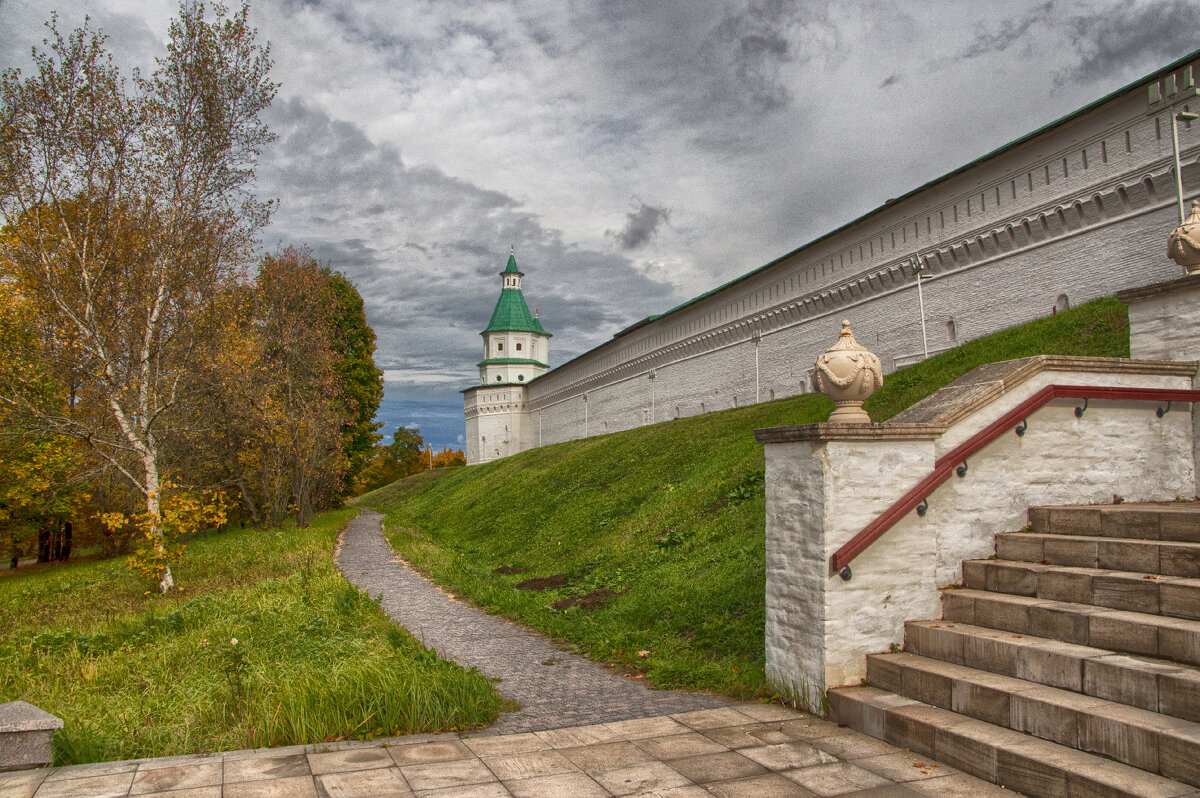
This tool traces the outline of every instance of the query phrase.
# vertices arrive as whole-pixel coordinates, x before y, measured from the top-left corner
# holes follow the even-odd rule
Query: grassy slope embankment
[[[64,719],[65,727],[56,737],[55,763],[65,764],[315,742],[331,739],[414,733],[491,723],[502,703],[486,678],[440,659],[393,625],[371,599],[350,585],[333,569],[332,554],[338,529],[355,511],[342,510],[318,516],[308,529],[239,530],[193,540],[174,574],[183,589],[166,597],[146,592],[121,559],[0,571],[0,702],[22,699]]]
[[[481,466],[423,473],[361,497],[356,502],[383,510],[392,546],[443,586],[485,608],[573,644],[589,656],[647,674],[654,685],[715,691],[743,697],[770,694],[763,677],[764,543],[763,452],[752,436],[756,428],[823,421],[834,406],[824,396],[812,394],[537,449]],[[883,421],[980,364],[1042,353],[1113,356],[1128,356],[1127,311],[1117,300],[1102,300],[965,344],[891,376],[866,405],[875,420]],[[602,608],[554,610],[551,602],[601,588],[619,591]],[[565,574],[565,586],[538,594],[513,587],[528,577]],[[533,569],[522,575],[495,575],[499,565]]]

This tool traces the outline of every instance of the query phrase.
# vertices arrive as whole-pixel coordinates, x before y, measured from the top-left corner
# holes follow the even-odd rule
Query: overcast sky
[[[448,396],[477,382],[482,330],[494,305],[510,244],[525,275],[524,294],[550,333],[552,366],[601,343],[622,327],[747,272],[896,197],[1192,51],[1200,40],[1200,2],[1116,0],[840,2],[624,0],[255,0],[250,17],[271,48],[280,90],[267,119],[278,138],[259,166],[259,193],[282,202],[262,241],[267,249],[302,243],[353,281],[364,297],[391,396]],[[177,4],[150,0],[0,0],[0,67],[25,67],[52,10],[67,30],[89,15],[107,34],[119,64],[152,68]]]

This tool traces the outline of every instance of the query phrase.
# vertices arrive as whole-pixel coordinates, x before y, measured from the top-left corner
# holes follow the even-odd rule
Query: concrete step
[[[1099,698],[1200,723],[1200,668],[1153,658],[1123,654],[1104,649],[961,623],[935,620],[908,622],[905,629],[905,652]]]
[[[1191,578],[1200,577],[1200,543],[1096,536],[1052,534],[1033,532],[1009,532],[996,535],[995,548],[997,559],[1077,567],[1106,569]]]
[[[1033,531],[1048,534],[1093,536],[1191,542],[1200,542],[1200,503],[1193,502],[1066,506],[1058,507],[1033,507],[1028,510],[1028,519]]]
[[[1107,700],[987,671],[904,652],[868,656],[868,680],[871,686],[934,706],[1073,748],[1105,756],[1151,773],[1162,773],[1164,758],[1183,761],[1200,761],[1200,724]],[[1200,786],[1200,772],[1183,778],[1179,766],[1167,764],[1175,777]]]
[[[1122,570],[1112,570],[997,559],[993,560],[969,560],[963,562],[963,584],[969,588],[1084,604],[1101,607],[1200,620],[1200,578],[1165,576]]]
[[[1084,604],[963,588],[943,590],[942,595],[943,616],[945,620],[1118,652],[1159,658],[1194,665],[1200,665],[1200,621],[1097,607]]]
[[[1159,750],[1159,766],[1172,776],[1154,774],[1114,761],[872,687],[847,687],[827,691],[831,717],[838,722],[1034,798],[1179,798],[1200,796],[1193,784],[1200,780],[1200,761],[1179,756],[1169,742]]]

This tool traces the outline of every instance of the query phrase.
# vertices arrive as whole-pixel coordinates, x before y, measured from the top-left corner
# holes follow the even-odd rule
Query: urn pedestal
[[[814,373],[815,387],[835,402],[836,408],[829,418],[827,423],[854,424],[871,423],[870,417],[862,407],[863,402],[883,384],[881,363],[877,357],[856,342],[848,320],[843,320],[841,333],[836,344],[816,359]]]

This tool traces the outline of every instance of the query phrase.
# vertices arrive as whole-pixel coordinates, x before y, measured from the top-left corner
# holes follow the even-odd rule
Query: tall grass
[[[764,544],[763,452],[752,436],[756,428],[823,421],[833,409],[832,401],[812,394],[545,447],[483,465],[420,474],[359,498],[356,502],[385,511],[389,540],[401,553],[443,585],[489,611],[515,619],[576,646],[587,655],[645,675],[655,685],[709,690],[747,698],[770,693],[763,676]],[[1101,300],[966,344],[891,375],[866,405],[875,420],[885,420],[980,364],[1041,353],[1113,356],[1129,354],[1125,306],[1114,300]],[[618,593],[599,609],[553,609],[552,602],[603,587]],[[515,588],[523,578],[562,573],[566,585],[541,594]],[[528,575],[495,574],[498,566],[529,567]]]
[[[502,702],[485,677],[442,660],[389,621],[373,600],[350,585],[334,569],[331,558],[337,530],[354,512],[340,511],[318,517],[309,529],[241,530],[194,541],[175,575],[184,589],[167,597],[145,592],[118,561],[106,561],[25,569],[0,576],[0,702],[22,699],[64,719],[65,727],[56,737],[55,763],[66,764],[467,728],[492,722]]]

